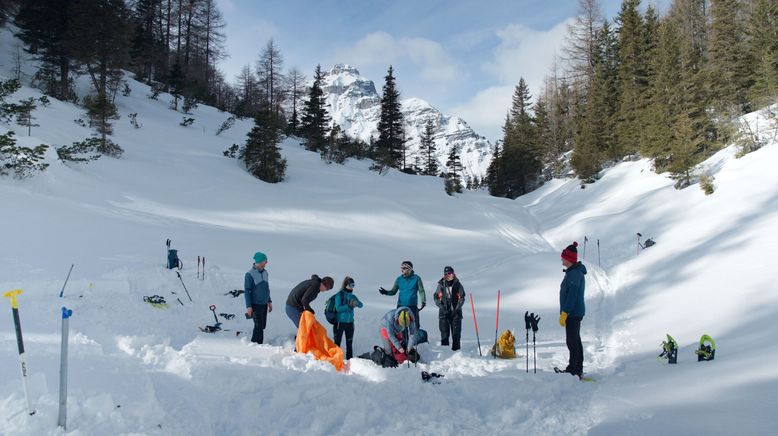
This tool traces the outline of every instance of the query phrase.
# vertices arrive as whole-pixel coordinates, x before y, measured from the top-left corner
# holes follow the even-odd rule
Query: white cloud
[[[475,131],[493,141],[501,136],[501,128],[506,114],[511,104],[513,90],[514,86],[493,86],[480,91],[467,102],[459,106],[452,108],[451,112],[465,120]]]
[[[409,60],[420,69],[420,76],[427,80],[448,82],[458,78],[458,72],[455,65],[440,44],[432,40],[424,38],[411,38],[407,37],[398,39],[386,32],[379,31],[368,34],[358,41],[352,47],[337,52],[337,57],[340,61],[352,64],[358,67],[383,66],[405,60]]]
[[[493,59],[482,66],[484,70],[497,76],[501,83],[505,85],[515,85],[522,76],[528,84],[534,96],[541,88],[544,78],[549,72],[555,57],[563,45],[567,32],[568,21],[563,21],[547,31],[538,31],[522,25],[512,24],[496,32],[502,42],[494,49]]]
[[[512,24],[495,32],[500,39],[500,43],[493,51],[492,59],[482,65],[482,70],[495,76],[497,83],[479,91],[468,101],[452,109],[452,112],[466,120],[476,132],[480,132],[492,140],[500,137],[505,115],[510,107],[513,91],[520,78],[524,78],[529,87],[534,99],[541,90],[545,76],[549,74],[555,58],[562,46],[567,32],[567,20],[546,31],[539,31],[522,25]]]

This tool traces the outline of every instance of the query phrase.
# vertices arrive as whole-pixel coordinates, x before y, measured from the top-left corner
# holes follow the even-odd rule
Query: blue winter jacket
[[[399,307],[390,311],[386,314],[381,322],[381,327],[387,330],[388,339],[396,349],[401,349],[401,342],[397,335],[404,335],[406,329],[400,326],[397,321],[397,317],[402,309],[409,310],[409,314],[411,315],[411,321],[407,328],[409,337],[408,342],[408,349],[414,348],[416,342],[417,330],[415,320],[413,320],[413,312],[406,307]]]
[[[401,275],[396,278],[393,288],[387,291],[387,295],[394,295],[399,291],[397,307],[405,306],[406,307],[419,307],[418,301],[419,293],[421,296],[421,301],[426,305],[426,297],[422,281],[420,277],[414,273],[412,273],[407,277]]]
[[[357,305],[356,307],[362,308],[363,304],[352,292],[345,289],[338,292],[335,296],[335,307],[337,315],[337,323],[354,323],[354,308],[349,306],[349,301],[355,300]]]
[[[267,304],[271,302],[267,271],[264,269],[260,271],[253,267],[245,274],[244,285],[244,293],[246,305],[247,308],[254,304]]]
[[[568,268],[565,272],[565,276],[560,287],[560,312],[565,312],[571,317],[583,318],[585,314],[584,291],[585,293],[585,276],[587,271],[584,265],[580,261]]]

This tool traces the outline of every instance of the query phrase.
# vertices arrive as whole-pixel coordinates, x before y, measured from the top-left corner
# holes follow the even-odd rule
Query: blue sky
[[[218,0],[226,22],[227,50],[230,56],[219,65],[231,82],[245,64],[253,65],[269,38],[273,38],[284,56],[285,68],[296,67],[310,78],[317,63],[327,70],[337,63],[348,63],[358,68],[363,75],[374,81],[379,92],[389,63],[394,66],[401,98],[420,97],[447,114],[461,116],[479,133],[492,140],[499,138],[501,126],[514,88],[521,76],[527,80],[534,94],[539,90],[544,76],[548,73],[567,32],[567,23],[576,14],[577,0],[415,0],[352,0],[346,1],[324,0]],[[618,11],[621,0],[600,0],[603,11],[610,18]]]

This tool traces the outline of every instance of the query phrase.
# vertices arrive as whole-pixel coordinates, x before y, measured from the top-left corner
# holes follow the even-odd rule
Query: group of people
[[[390,289],[379,287],[379,293],[392,296],[398,295],[397,307],[389,311],[381,321],[379,333],[383,342],[384,352],[393,356],[398,364],[419,357],[415,352],[420,328],[419,312],[426,307],[426,295],[422,279],[414,272],[412,261],[402,261],[400,268],[401,272]],[[565,372],[581,377],[583,372],[583,349],[580,337],[580,325],[585,314],[584,297],[586,268],[577,258],[577,242],[563,249],[561,257],[565,275],[560,287],[560,324],[566,330],[566,343],[571,356]],[[442,346],[450,346],[455,351],[460,349],[465,290],[451,266],[445,266],[443,276],[437,283],[433,299],[438,309],[439,327]],[[268,259],[264,253],[258,252],[253,257],[254,263],[251,269],[245,274],[244,291],[246,306],[246,317],[253,319],[254,325],[251,341],[259,344],[263,343],[268,313],[273,310],[266,267]],[[333,326],[334,342],[340,347],[344,334],[346,341],[346,359],[353,358],[354,308],[363,308],[363,304],[354,293],[355,280],[347,275],[335,297],[336,321]],[[326,292],[334,288],[334,278],[327,276],[322,278],[313,274],[310,279],[301,282],[291,290],[286,301],[285,312],[297,329],[303,311],[315,312],[311,305],[320,292]]]

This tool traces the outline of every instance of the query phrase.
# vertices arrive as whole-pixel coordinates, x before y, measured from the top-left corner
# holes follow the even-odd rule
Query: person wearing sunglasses
[[[465,291],[462,285],[451,266],[444,267],[444,276],[439,280],[436,291],[434,295],[434,300],[439,309],[439,326],[441,334],[441,346],[449,346],[449,334],[452,338],[451,347],[453,351],[460,350],[460,341],[462,321],[463,316],[462,309],[465,299]]]
[[[426,306],[426,296],[422,280],[413,270],[413,266],[412,262],[407,260],[402,262],[401,267],[401,275],[397,277],[392,288],[389,291],[382,287],[378,291],[384,295],[396,295],[399,291],[397,307],[406,307],[410,309],[417,329],[420,328],[419,312]],[[419,298],[422,304],[419,307]]]

